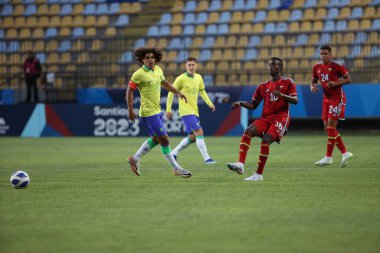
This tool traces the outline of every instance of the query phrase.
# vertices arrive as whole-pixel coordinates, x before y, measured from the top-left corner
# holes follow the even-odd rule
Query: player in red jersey
[[[343,85],[351,83],[351,78],[347,70],[343,64],[334,60],[332,60],[331,47],[325,45],[320,48],[320,55],[321,61],[315,64],[313,68],[312,79],[310,86],[311,92],[316,93],[318,90],[317,84],[319,79],[324,93],[322,107],[322,119],[324,123],[324,127],[328,137],[326,156],[314,164],[320,166],[331,165],[333,162],[332,155],[335,144],[338,147],[342,154],[342,158],[340,167],[345,167],[350,159],[353,157],[353,153],[348,152],[339,133],[336,129],[338,124],[338,120],[344,120],[345,107],[346,103],[346,97],[343,90]]]
[[[227,163],[228,168],[240,174],[244,174],[244,166],[248,149],[249,149],[252,137],[261,137],[262,139],[257,171],[251,176],[244,179],[247,181],[263,181],[262,173],[269,154],[269,145],[275,141],[279,143],[282,137],[286,133],[290,120],[289,111],[290,107],[289,103],[298,104],[298,99],[295,84],[293,80],[282,76],[283,70],[283,62],[280,58],[272,57],[268,63],[269,74],[272,76],[271,80],[261,84],[257,88],[253,96],[252,101],[237,101],[232,104],[232,110],[242,107],[253,110],[257,108],[261,101],[264,100],[263,110],[261,118],[256,120],[245,130],[240,143],[238,162],[231,163]]]

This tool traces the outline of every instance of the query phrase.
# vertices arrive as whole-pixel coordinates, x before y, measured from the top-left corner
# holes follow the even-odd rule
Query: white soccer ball
[[[30,182],[30,180],[29,176],[26,172],[22,171],[18,170],[20,171],[15,171],[12,175],[10,179],[10,182],[13,187],[17,189],[23,189],[27,187]]]

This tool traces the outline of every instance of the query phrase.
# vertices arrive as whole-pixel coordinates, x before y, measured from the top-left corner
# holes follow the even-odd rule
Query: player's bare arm
[[[171,83],[166,80],[165,80],[161,82],[161,86],[162,86],[169,91],[177,95],[179,99],[184,99],[184,100],[187,104],[187,99],[185,95],[184,95],[175,88]]]
[[[126,98],[128,110],[128,116],[131,121],[134,122],[137,117],[134,112],[133,109],[133,98],[134,100],[133,90],[132,88],[128,86],[126,94]]]
[[[252,110],[256,109],[259,104],[259,102],[258,102],[254,100],[255,101],[250,102],[244,101],[239,101],[232,103],[231,108],[234,110],[240,107],[243,107],[247,109]]]
[[[331,88],[331,87],[340,86],[351,83],[352,81],[352,80],[349,74],[347,73],[340,81],[336,82],[333,81],[329,81],[327,84],[327,86]]]
[[[318,87],[317,86],[318,80],[317,78],[313,78],[311,83],[310,85],[310,89],[312,93],[316,93],[318,91]]]
[[[272,93],[273,95],[281,97],[287,102],[293,104],[298,104],[298,97],[296,96],[292,96],[284,94],[277,90],[274,90]]]

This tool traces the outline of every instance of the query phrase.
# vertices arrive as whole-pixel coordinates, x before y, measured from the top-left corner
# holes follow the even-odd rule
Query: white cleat
[[[341,162],[340,167],[345,167],[348,163],[348,161],[352,159],[353,155],[353,154],[349,152],[345,152],[342,156],[342,158]]]
[[[132,157],[131,155],[128,159],[128,163],[129,163],[132,170],[137,176],[140,176],[140,164],[139,160],[134,159],[133,155]]]
[[[333,164],[333,159],[330,157],[325,157],[320,160],[314,163],[314,165],[318,166],[322,166],[329,165]]]
[[[174,175],[183,177],[184,178],[188,178],[192,176],[192,173],[189,171],[185,169],[181,168],[177,169],[173,169],[173,171]]]
[[[246,181],[263,181],[263,177],[262,174],[255,173],[255,174],[251,176],[244,179]]]
[[[237,172],[239,174],[244,174],[244,164],[240,162],[235,162],[233,163],[227,163],[227,167],[231,170]]]

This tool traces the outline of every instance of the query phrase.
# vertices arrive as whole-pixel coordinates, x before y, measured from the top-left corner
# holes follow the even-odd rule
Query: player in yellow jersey
[[[169,138],[166,132],[163,122],[163,117],[160,105],[160,96],[161,86],[177,95],[181,101],[187,102],[187,98],[166,80],[162,70],[156,63],[160,62],[163,56],[161,52],[158,48],[137,48],[134,53],[137,60],[142,66],[132,76],[126,93],[126,97],[128,108],[129,119],[134,122],[137,117],[133,110],[133,94],[134,90],[138,89],[141,97],[140,105],[139,116],[148,129],[149,133],[151,137],[144,142],[136,153],[128,158],[129,163],[133,172],[140,177],[140,158],[151,150],[160,143],[162,153],[173,169],[174,174],[186,178],[192,176],[191,172],[181,167],[174,158],[169,145]]]
[[[187,131],[188,136],[181,141],[173,151],[173,155],[177,159],[179,152],[185,149],[192,143],[196,142],[198,148],[206,164],[213,164],[217,162],[209,157],[204,139],[204,134],[200,124],[198,106],[198,95],[200,94],[202,98],[210,108],[213,111],[215,111],[215,107],[209,98],[206,92],[202,76],[196,73],[197,65],[197,60],[193,57],[189,57],[186,62],[186,72],[177,77],[173,85],[178,90],[187,96],[187,103],[182,100],[179,100],[179,113]],[[172,119],[173,114],[172,114],[171,110],[173,99],[173,93],[169,92],[167,100],[166,114],[168,119]]]

